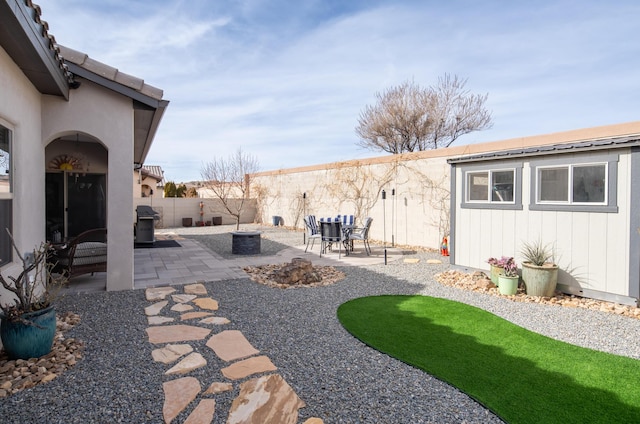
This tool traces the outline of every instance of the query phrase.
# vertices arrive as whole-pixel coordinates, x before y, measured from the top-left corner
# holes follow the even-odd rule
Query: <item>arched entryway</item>
[[[88,135],[80,133],[74,133],[57,138],[47,145],[45,150],[46,194],[46,232],[48,239],[55,240],[58,236],[62,239],[70,238],[90,229],[107,227],[107,187],[108,151],[99,141]]]

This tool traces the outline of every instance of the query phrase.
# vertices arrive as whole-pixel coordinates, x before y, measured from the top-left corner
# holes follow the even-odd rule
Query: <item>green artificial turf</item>
[[[465,392],[509,423],[640,423],[640,361],[583,348],[549,338],[522,328],[481,309],[454,301],[423,296],[375,296],[355,299],[339,306],[338,319],[351,334],[376,349],[425,371]]]

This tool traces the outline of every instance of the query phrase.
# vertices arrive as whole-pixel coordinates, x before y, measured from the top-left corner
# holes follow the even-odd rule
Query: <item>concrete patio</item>
[[[156,229],[156,240],[176,240],[181,247],[154,247],[134,249],[134,288],[138,289],[168,285],[189,284],[202,281],[218,281],[249,277],[242,269],[247,266],[255,266],[290,262],[292,258],[300,257],[310,260],[315,265],[352,266],[363,266],[385,263],[385,249],[388,263],[403,257],[400,249],[389,246],[371,245],[372,251],[370,256],[366,255],[362,244],[356,244],[352,253],[347,256],[343,250],[341,255],[335,250],[319,256],[320,242],[316,241],[315,245],[305,253],[305,247],[303,233],[281,227],[274,227],[255,224],[242,225],[242,230],[266,232],[262,237],[267,237],[280,243],[290,245],[274,255],[236,255],[231,259],[210,250],[197,241],[184,237],[190,235],[225,234],[236,230],[234,225],[180,228]],[[86,275],[74,278],[70,283],[66,290],[82,293],[106,290],[106,273],[97,273],[92,276]]]

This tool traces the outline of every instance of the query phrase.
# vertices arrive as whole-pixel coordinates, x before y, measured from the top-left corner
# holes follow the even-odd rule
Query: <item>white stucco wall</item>
[[[107,198],[108,257],[107,278],[107,290],[133,289],[133,231],[132,226],[133,218],[133,187],[131,181],[133,162],[133,111],[131,99],[84,80],[79,88],[70,92],[70,98],[68,102],[54,96],[43,96],[42,127],[42,152],[48,143],[60,136],[79,131],[100,141],[108,151]]]
[[[40,146],[41,132],[41,95],[24,75],[2,48],[0,49],[0,123],[12,131],[13,191],[13,232],[17,245],[24,251],[31,250],[45,240],[45,212],[44,189],[45,176],[43,171],[44,151]],[[2,266],[2,273],[15,274],[20,269],[16,263]],[[7,301],[6,294],[0,288],[0,301]]]

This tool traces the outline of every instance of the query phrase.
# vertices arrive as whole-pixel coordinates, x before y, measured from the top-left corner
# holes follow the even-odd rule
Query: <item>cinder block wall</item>
[[[258,201],[257,220],[271,224],[273,216],[280,216],[285,226],[304,228],[303,216],[312,214],[318,217],[332,217],[338,214],[355,215],[357,224],[361,225],[368,216],[373,217],[370,238],[389,244],[438,248],[442,239],[449,231],[449,202],[450,190],[449,167],[446,156],[438,155],[417,158],[413,155],[399,155],[388,157],[344,162],[254,174],[251,179],[251,197]],[[382,199],[383,189],[387,195]]]
[[[235,224],[235,217],[229,214],[225,209],[219,199],[205,198],[179,198],[145,197],[145,198],[134,198],[134,219],[136,218],[135,209],[138,205],[146,205],[151,207],[160,214],[160,218],[155,225],[156,228],[164,228],[181,227],[183,218],[191,218],[194,226],[196,221],[200,221],[200,201],[204,203],[202,219],[205,221],[211,221],[214,216],[218,216],[222,217],[222,225]],[[256,199],[250,199],[246,201],[240,220],[241,224],[251,223],[255,222],[256,212]]]

